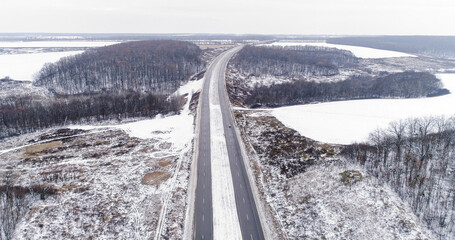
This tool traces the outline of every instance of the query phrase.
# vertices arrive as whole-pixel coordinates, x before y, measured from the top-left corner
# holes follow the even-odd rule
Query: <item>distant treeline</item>
[[[125,90],[141,92],[148,92],[164,94],[172,93],[180,86],[181,82],[187,80],[194,74],[200,71],[205,67],[201,58],[202,50],[196,45],[188,42],[168,40],[156,40],[152,41],[145,41],[129,42],[98,48],[90,49],[81,54],[64,58],[55,63],[47,64],[42,68],[36,78],[35,85],[44,86],[57,93],[66,94],[75,94],[101,92],[121,92]]]
[[[329,76],[338,74],[338,66],[353,65],[357,63],[357,59],[352,53],[347,51],[309,46],[300,46],[291,48],[273,47],[262,47],[246,46],[229,62],[233,67],[239,70],[242,74],[258,76],[263,75],[281,76],[300,79],[309,76]]]
[[[376,36],[374,37],[351,37],[331,38],[327,39],[328,43],[348,45],[360,46],[374,48],[397,51],[415,54],[420,54],[437,57],[450,58],[455,58],[455,36]]]
[[[311,81],[298,81],[276,85],[259,87],[251,90],[245,100],[245,104],[251,106],[258,106],[263,105],[271,107],[284,105],[301,104],[315,102],[321,102],[354,99],[379,98],[396,98],[400,97],[409,98],[425,97],[441,95],[449,93],[447,89],[441,89],[442,85],[441,81],[431,74],[424,72],[404,72],[400,73],[395,73],[380,77],[375,78],[367,76],[363,77],[352,77],[345,81],[333,82],[324,82],[320,83]]]
[[[379,129],[370,134],[370,141],[366,144],[357,144],[346,146],[342,153],[349,159],[364,166],[372,175],[379,179],[381,183],[387,183],[399,194],[402,199],[409,203],[417,216],[428,224],[429,228],[435,233],[438,239],[454,239],[455,229],[455,193],[454,189],[455,183],[454,173],[455,165],[455,118],[435,117],[403,120],[391,123],[387,129]]]
[[[82,95],[61,95],[48,102],[35,101],[29,98],[13,99],[0,102],[0,138],[31,132],[49,127],[75,123],[88,123],[96,121],[115,119],[122,119],[134,117],[150,117],[160,113],[178,112],[183,104],[183,97],[170,98],[166,95],[141,93],[135,92],[125,92],[116,94],[106,93],[102,93]]]

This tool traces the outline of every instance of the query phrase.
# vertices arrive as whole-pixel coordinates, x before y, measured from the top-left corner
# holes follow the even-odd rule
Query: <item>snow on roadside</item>
[[[414,55],[400,52],[385,50],[363,47],[345,45],[335,44],[331,44],[323,42],[275,42],[264,46],[284,46],[282,47],[289,46],[316,46],[321,47],[334,48],[351,51],[354,55],[360,58],[381,58],[404,57],[417,57]]]
[[[422,117],[430,115],[435,116],[444,115],[449,116],[455,114],[455,74],[439,74],[438,77],[443,81],[444,87],[450,90],[451,94],[437,97],[413,99],[381,99],[359,100],[344,101],[315,104],[300,105],[277,108],[271,110],[272,115],[285,125],[297,131],[302,135],[318,141],[330,143],[347,144],[354,142],[359,142],[367,140],[369,134],[377,128],[386,128],[390,122],[413,117]]]

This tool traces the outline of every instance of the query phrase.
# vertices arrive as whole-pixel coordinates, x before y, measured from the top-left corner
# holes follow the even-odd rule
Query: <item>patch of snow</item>
[[[45,63],[58,61],[60,58],[78,54],[84,51],[69,51],[67,52],[59,52],[37,53],[28,54],[6,55],[0,55],[0,78],[8,76],[14,80],[23,80],[32,81],[35,74],[42,68]]]
[[[334,48],[351,51],[354,55],[360,58],[381,58],[404,57],[417,57],[414,55],[400,52],[385,50],[363,47],[344,45],[335,44],[331,44],[323,42],[275,42],[264,46],[284,46],[282,47],[291,46],[316,46],[321,47]]]
[[[276,85],[286,83],[293,82],[291,79],[287,78],[279,78],[274,76],[266,75],[262,75],[258,77],[254,76],[248,79],[249,80],[245,83],[249,86],[248,87],[252,88],[264,86],[269,87],[272,85]]]
[[[450,90],[451,94],[437,97],[412,99],[381,99],[359,100],[344,101],[283,107],[271,110],[272,115],[288,127],[296,130],[302,135],[319,141],[331,143],[348,144],[367,140],[369,134],[377,128],[386,128],[390,122],[414,117],[435,116],[443,115],[448,116],[455,115],[455,74],[438,74],[437,76],[442,80],[444,87]]]
[[[201,79],[193,81],[190,81],[180,87],[176,91],[174,94],[175,95],[182,95],[187,94],[191,95],[196,92],[201,90],[202,88],[204,78]],[[187,103],[189,103],[188,101]]]

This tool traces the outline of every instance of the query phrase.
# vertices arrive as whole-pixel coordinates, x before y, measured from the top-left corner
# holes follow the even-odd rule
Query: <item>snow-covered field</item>
[[[267,46],[315,46],[333,48],[341,49],[350,51],[356,56],[360,58],[381,58],[402,57],[417,57],[413,55],[400,52],[384,50],[377,49],[364,47],[353,46],[334,44],[330,44],[323,42],[275,42]]]
[[[0,54],[0,79],[7,76],[14,80],[25,80],[32,81],[34,76],[42,67],[45,63],[58,61],[60,58],[81,53],[83,52],[71,50],[71,48],[81,48],[100,47],[120,43],[117,41],[0,41],[0,49],[16,49],[12,52],[20,51],[26,49],[34,49],[32,50],[28,50],[19,54]],[[58,52],[47,51],[43,52],[43,49],[51,49],[54,48],[61,48]],[[62,47],[65,51],[61,51]]]
[[[32,81],[34,76],[42,67],[45,63],[54,62],[58,61],[60,58],[77,54],[84,52],[82,51],[70,51],[66,52],[54,52],[38,53],[26,54],[4,55],[0,55],[0,79],[7,76],[14,80],[25,80]]]
[[[121,43],[117,41],[0,41],[0,48],[42,48],[65,47],[99,47],[111,45]]]
[[[450,90],[452,94],[430,98],[408,99],[381,99],[345,101],[293,106],[279,108],[271,110],[273,116],[289,127],[294,129],[304,136],[323,142],[346,144],[364,141],[368,138],[369,133],[373,131],[377,128],[382,128],[387,127],[389,123],[397,120],[415,117],[432,116],[437,116],[441,115],[450,116],[455,114],[455,74],[439,74],[438,77],[442,80],[444,87]]]

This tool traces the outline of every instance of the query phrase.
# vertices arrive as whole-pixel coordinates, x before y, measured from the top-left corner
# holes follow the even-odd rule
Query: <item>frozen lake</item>
[[[23,80],[32,81],[34,76],[42,67],[45,63],[58,61],[60,58],[84,52],[82,51],[66,51],[64,52],[42,52],[22,54],[10,54],[0,55],[0,79],[7,76],[15,80]],[[107,41],[103,42],[93,41],[26,41],[24,42],[0,41],[0,48],[46,48],[57,47],[62,48],[69,47],[100,47],[120,43],[115,41]]]
[[[323,142],[345,144],[364,141],[368,138],[369,133],[379,127],[383,128],[387,127],[390,122],[413,117],[420,117],[432,115],[437,116],[441,115],[450,116],[455,114],[455,74],[438,74],[437,77],[441,79],[445,87],[451,91],[451,94],[430,98],[406,99],[382,99],[360,100],[344,101],[283,107],[271,110],[272,114],[286,126],[294,129],[304,136]]]
[[[267,45],[272,46],[316,46],[323,47],[334,48],[351,51],[354,55],[360,58],[381,58],[402,57],[417,57],[414,55],[400,52],[384,50],[377,49],[364,47],[353,46],[333,44],[329,44],[324,42],[276,42]]]

